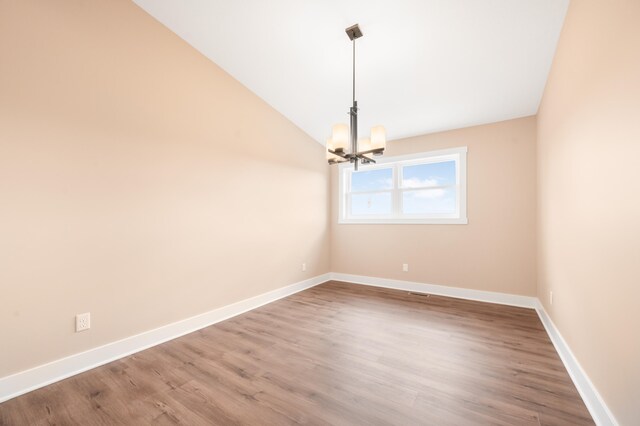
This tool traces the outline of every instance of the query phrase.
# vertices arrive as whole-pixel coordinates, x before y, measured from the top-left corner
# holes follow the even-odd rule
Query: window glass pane
[[[402,167],[402,186],[405,188],[413,188],[439,186],[456,185],[456,171],[455,160],[446,161],[408,166]]]
[[[383,169],[365,170],[351,173],[351,192],[373,191],[391,189],[393,186],[392,174],[392,168],[387,168]]]
[[[422,215],[445,214],[456,214],[456,188],[435,188],[433,189],[411,190],[403,191],[403,204],[402,209],[404,214],[418,214]]]
[[[351,195],[351,215],[355,216],[368,215],[387,215],[391,213],[392,205],[392,200],[391,193],[387,192],[382,193],[356,194]]]

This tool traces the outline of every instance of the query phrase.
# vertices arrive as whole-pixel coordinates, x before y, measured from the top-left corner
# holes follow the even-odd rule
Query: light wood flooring
[[[593,423],[534,310],[434,296],[412,295],[407,292],[334,282],[329,282],[193,333],[0,404],[0,425],[173,425],[286,425],[290,424],[347,425],[585,425]]]

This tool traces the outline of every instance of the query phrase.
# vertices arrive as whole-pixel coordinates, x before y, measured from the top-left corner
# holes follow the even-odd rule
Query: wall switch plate
[[[402,268],[403,272],[408,272],[409,270],[409,265],[405,263],[405,264],[402,265]]]
[[[307,267],[306,268],[306,263],[302,263],[302,271],[306,271]]]
[[[90,313],[82,313],[84,314],[80,314],[76,315],[76,332],[79,332],[87,330],[90,328]]]

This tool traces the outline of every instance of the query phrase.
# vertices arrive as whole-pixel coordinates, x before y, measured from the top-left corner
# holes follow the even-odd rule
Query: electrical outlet
[[[303,272],[307,270],[307,268],[306,263],[302,263],[302,270]]]
[[[84,314],[80,314],[76,315],[76,332],[79,332],[87,330],[90,328],[90,313],[82,313]]]
[[[552,306],[553,302],[553,293],[554,292],[550,291],[549,296],[550,303]]]
[[[409,270],[409,264],[406,264],[406,263],[402,265],[402,268],[403,272],[408,272]]]

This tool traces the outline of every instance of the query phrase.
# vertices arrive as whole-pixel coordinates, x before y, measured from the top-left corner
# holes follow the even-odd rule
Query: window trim
[[[395,164],[392,169],[394,186],[392,190],[378,190],[366,192],[378,193],[391,192],[393,200],[392,205],[392,211],[390,215],[352,218],[347,217],[346,213],[349,205],[347,198],[351,193],[346,193],[351,175],[345,172],[352,169],[353,165],[349,163],[343,163],[338,166],[338,224],[468,224],[467,211],[467,146],[454,148],[438,150],[400,156],[376,158],[377,164],[363,166],[370,170],[386,168],[392,163],[405,163],[401,166],[412,165],[411,163],[420,164],[443,161],[449,156],[457,161],[457,180],[458,184],[457,199],[459,210],[458,215],[444,218],[441,214],[436,217],[399,217],[402,204],[402,192],[408,190],[416,190],[416,188],[404,188],[400,187],[401,179],[401,167]]]

